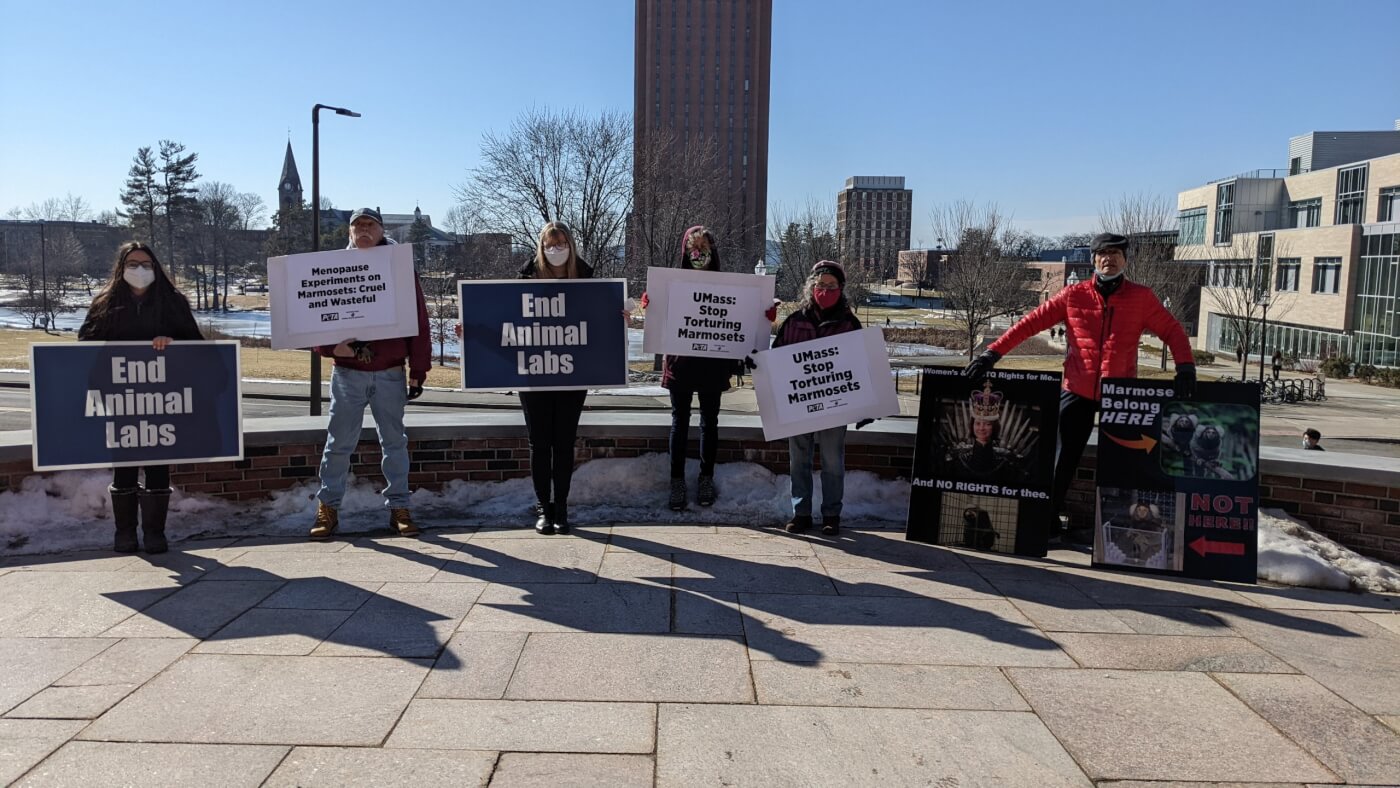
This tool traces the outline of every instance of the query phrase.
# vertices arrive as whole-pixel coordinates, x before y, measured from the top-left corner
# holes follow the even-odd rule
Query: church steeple
[[[278,197],[279,209],[285,211],[289,209],[299,207],[302,203],[303,190],[290,142],[288,139],[284,158],[284,162],[278,188]]]

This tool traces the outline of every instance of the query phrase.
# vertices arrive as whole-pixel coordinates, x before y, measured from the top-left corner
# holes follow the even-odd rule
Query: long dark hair
[[[176,309],[189,310],[188,300],[176,287],[165,271],[153,249],[146,243],[134,240],[124,243],[119,247],[109,281],[94,298],[88,313],[89,320],[96,322],[106,322],[119,310],[129,307],[136,299],[131,287],[124,279],[125,265],[130,254],[136,251],[144,252],[151,258],[155,279],[142,298],[149,299],[158,314],[167,314]]]
[[[681,240],[681,247],[679,260],[677,266],[681,268],[690,269],[689,247],[692,236],[699,234],[705,238],[709,245],[710,251],[710,259],[705,268],[692,270],[721,271],[720,255],[715,237],[711,231],[702,225],[697,225],[686,230]]]

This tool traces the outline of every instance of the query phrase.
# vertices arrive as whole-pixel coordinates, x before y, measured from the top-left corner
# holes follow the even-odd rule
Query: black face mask
[[[1099,293],[1105,297],[1109,296],[1116,292],[1121,286],[1125,278],[1122,274],[1112,279],[1105,279],[1097,273],[1093,276],[1095,287]]]

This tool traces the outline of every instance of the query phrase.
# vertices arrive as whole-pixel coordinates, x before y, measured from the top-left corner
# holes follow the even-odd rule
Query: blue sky
[[[848,175],[905,175],[915,194],[914,245],[930,243],[929,208],[957,198],[996,202],[1024,228],[1047,234],[1092,228],[1104,200],[1127,191],[1165,194],[1257,167],[1285,167],[1287,137],[1313,130],[1390,129],[1400,114],[1400,1],[1352,0],[1331,4],[1290,0],[1179,0],[1171,3],[900,0],[774,0],[769,203],[831,202]],[[0,57],[0,212],[72,191],[100,210],[113,208],[135,149],[169,137],[199,153],[202,174],[274,201],[288,128],[310,198],[310,106],[318,101],[361,111],[360,120],[322,115],[322,191],[342,207],[376,203],[388,211],[445,214],[486,130],[501,130],[531,105],[631,111],[633,4],[630,0],[306,3],[92,2],[0,0],[7,25]]]

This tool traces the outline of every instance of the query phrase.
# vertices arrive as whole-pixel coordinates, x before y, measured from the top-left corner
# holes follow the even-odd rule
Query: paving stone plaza
[[[0,783],[27,786],[560,785],[832,785],[1396,785],[1400,776],[1400,597],[1173,580],[1090,569],[1082,554],[1059,550],[1039,561],[906,543],[901,531],[854,527],[833,540],[745,526],[634,525],[578,526],[573,536],[539,537],[531,529],[433,529],[420,540],[360,537],[322,543],[261,538],[184,543],[160,557],[92,553],[7,559],[0,574]]]

